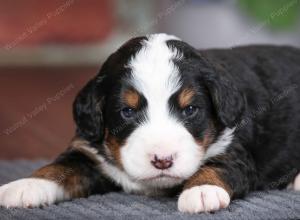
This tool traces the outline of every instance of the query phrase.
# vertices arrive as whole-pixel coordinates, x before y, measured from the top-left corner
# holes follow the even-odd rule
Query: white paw
[[[183,212],[192,213],[206,212],[215,211],[228,206],[230,202],[230,197],[228,193],[222,188],[214,185],[203,185],[199,186],[196,186],[189,189],[183,191],[179,197],[178,202],[178,207],[179,211]]]
[[[300,174],[298,174],[295,179],[293,185],[292,185],[294,190],[300,191]]]
[[[21,179],[7,184],[0,187],[0,206],[8,207],[37,207],[54,203],[54,202],[66,199],[66,196],[62,187],[55,183],[55,182],[43,179],[33,178],[24,178],[26,179]]]

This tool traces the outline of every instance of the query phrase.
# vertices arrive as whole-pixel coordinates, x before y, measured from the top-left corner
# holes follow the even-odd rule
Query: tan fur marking
[[[217,168],[209,167],[208,166],[202,168],[188,180],[187,181],[184,186],[184,189],[188,189],[193,187],[195,186],[206,185],[204,184],[215,185],[221,187],[226,190],[229,194],[231,197],[232,193],[233,193],[231,188],[224,182],[220,176],[219,172]]]
[[[187,88],[185,89],[179,94],[178,101],[181,108],[185,108],[186,107],[191,103],[192,99],[195,94],[195,91],[193,89]]]
[[[89,142],[81,138],[78,137],[74,137],[70,144],[70,147],[79,151],[84,154],[96,163],[100,163],[99,159],[97,157],[97,150],[93,148],[89,145]],[[88,150],[89,149],[91,150]]]
[[[215,132],[216,132],[214,127],[211,122],[211,124],[207,130],[205,132],[204,136],[202,140],[196,140],[197,143],[206,150],[207,150],[214,140],[215,138]]]
[[[80,146],[88,146],[89,144],[89,142],[79,137],[74,137],[71,142],[70,145],[71,147],[80,148]]]
[[[120,150],[122,144],[120,140],[119,140],[114,136],[110,134],[109,133],[108,129],[106,129],[105,136],[105,143],[109,150],[112,158],[116,161],[118,166],[121,168],[124,166],[122,166]]]
[[[71,198],[87,196],[87,190],[83,188],[87,186],[83,184],[85,181],[85,176],[81,175],[81,171],[77,168],[53,163],[49,165],[43,167],[34,172],[31,177],[41,178],[53,181],[60,185],[67,191]],[[96,156],[96,149],[94,154],[93,149],[89,146],[89,142],[79,137],[74,137],[70,144],[70,148],[82,153],[91,159],[95,164],[100,163]],[[91,150],[87,149],[91,148]]]
[[[62,186],[68,193],[72,198],[78,197],[82,197],[86,196],[83,189],[82,188],[82,176],[80,176],[80,172],[69,167],[65,167],[61,165],[53,164],[51,164],[41,168],[33,173],[31,177],[41,178],[53,181]]]
[[[123,95],[123,99],[128,106],[133,108],[137,108],[139,104],[140,98],[139,94],[135,91],[130,89],[131,90],[126,90]]]

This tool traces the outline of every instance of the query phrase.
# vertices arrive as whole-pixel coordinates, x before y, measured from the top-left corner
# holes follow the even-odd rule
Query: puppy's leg
[[[238,144],[231,146],[225,154],[212,158],[193,176],[187,181],[181,194],[178,200],[178,207],[179,211],[192,213],[216,211],[222,208],[226,208],[229,204],[231,199],[237,197],[241,197],[250,190],[256,181],[254,165],[252,161],[248,156],[245,150]]]
[[[178,207],[179,211],[184,212],[194,213],[203,212],[208,212],[218,210],[222,208],[225,208],[229,205],[232,194],[232,190],[229,185],[226,184],[225,181],[220,179],[220,175],[217,173],[216,168],[210,167],[204,167],[185,184],[184,190],[179,197],[178,202]]]
[[[0,205],[7,207],[36,207],[74,198],[79,197],[85,197],[94,193],[104,193],[107,191],[115,190],[118,188],[102,175],[99,169],[100,162],[96,156],[96,150],[94,150],[83,141],[75,140],[67,151],[61,155],[52,163],[36,171],[28,178],[21,179],[7,184],[0,187]]]

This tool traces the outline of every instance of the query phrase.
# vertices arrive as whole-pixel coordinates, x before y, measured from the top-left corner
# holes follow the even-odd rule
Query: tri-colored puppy
[[[0,187],[0,205],[8,207],[35,207],[69,199],[120,190],[130,193],[137,193],[149,195],[178,195],[178,210],[193,213],[218,210],[227,207],[232,199],[242,197],[253,190],[282,189],[292,182],[295,190],[300,188],[300,102],[300,93],[298,87],[300,83],[300,51],[291,47],[257,46],[242,47],[225,50],[209,50],[199,51],[175,37],[164,34],[155,34],[131,39],[107,59],[98,75],[89,82],[79,93],[74,103],[74,118],[77,125],[76,135],[69,148],[52,163],[34,172],[32,176],[9,183]]]

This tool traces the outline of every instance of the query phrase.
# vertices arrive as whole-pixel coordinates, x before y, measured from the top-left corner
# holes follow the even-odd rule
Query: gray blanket
[[[83,219],[168,219],[172,220],[187,219],[218,219],[222,220],[231,219],[235,219],[239,220],[246,219],[252,220],[259,219],[265,220],[270,219],[300,219],[300,192],[288,191],[271,191],[269,192],[254,192],[242,200],[233,201],[227,209],[211,214],[206,213],[194,215],[184,214],[177,211],[176,206],[176,198],[172,199],[164,198],[150,198],[142,196],[130,195],[122,193],[110,193],[102,196],[97,195],[86,198],[78,199],[49,206],[44,208],[24,209],[10,209],[0,208],[0,220],[13,219]],[[37,161],[33,162],[25,161],[13,161],[15,162],[0,161],[0,185],[16,179],[22,177],[28,176],[32,170],[44,164],[44,161]]]

